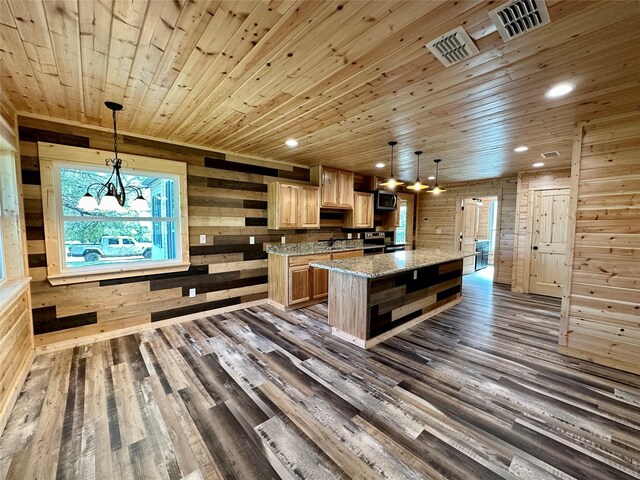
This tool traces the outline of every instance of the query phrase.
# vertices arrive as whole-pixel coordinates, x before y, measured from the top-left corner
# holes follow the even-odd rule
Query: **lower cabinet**
[[[309,263],[318,261],[335,260],[363,256],[363,249],[343,252],[335,252],[331,254],[322,254],[286,257],[272,254],[269,255],[269,299],[279,307],[286,308],[307,305],[314,301],[319,302],[324,301],[328,295],[328,270],[311,267]]]
[[[289,305],[307,301],[311,299],[311,282],[310,267],[308,266],[289,267],[289,283]]]

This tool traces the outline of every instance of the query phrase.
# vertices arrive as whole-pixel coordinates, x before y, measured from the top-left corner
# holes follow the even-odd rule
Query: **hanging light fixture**
[[[136,196],[130,204],[130,208],[139,212],[147,211],[149,208],[148,203],[142,194],[142,190],[138,187],[133,185],[124,185],[120,171],[122,167],[122,161],[118,155],[116,112],[122,110],[123,106],[117,103],[107,101],[104,105],[112,111],[114,143],[114,159],[105,159],[105,165],[112,167],[111,175],[105,183],[94,183],[89,185],[85,194],[79,200],[77,206],[79,209],[87,211],[99,210],[121,212],[125,211],[124,205],[126,203],[128,191]],[[95,196],[89,192],[93,187],[95,191]]]
[[[417,192],[428,188],[429,186],[425,184],[422,183],[419,178],[420,162],[420,155],[424,152],[420,151],[415,151],[417,152],[414,152],[417,157],[417,164],[416,181],[411,185],[406,188],[413,190]]]
[[[440,187],[438,183],[438,166],[441,161],[441,159],[435,159],[434,161],[436,165],[435,185],[432,189],[428,190],[429,193],[433,193],[434,195],[438,195],[439,193],[447,191],[445,189]]]
[[[393,141],[387,142],[391,147],[390,175],[388,179],[381,183],[380,182],[380,186],[388,187],[393,190],[397,186],[402,185],[405,183],[395,179],[393,175],[393,171],[394,149],[395,145],[399,142]]]

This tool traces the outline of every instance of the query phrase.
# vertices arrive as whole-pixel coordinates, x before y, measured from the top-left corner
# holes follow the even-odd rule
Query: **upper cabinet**
[[[305,185],[286,184],[278,182],[273,182],[268,184],[268,229],[320,228],[320,195],[318,187]]]
[[[318,166],[311,169],[311,183],[320,187],[321,197],[321,207],[341,209],[353,209],[354,205],[354,176],[353,172],[322,166]]]
[[[353,210],[347,212],[345,226],[348,228],[374,228],[374,195],[370,193],[358,192],[354,192],[354,205]]]

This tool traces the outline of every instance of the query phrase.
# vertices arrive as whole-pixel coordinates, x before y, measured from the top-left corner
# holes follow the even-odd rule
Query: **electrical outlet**
[[[284,244],[286,243],[286,238],[287,237],[283,236],[281,238],[281,243]]]
[[[418,274],[417,270],[414,270],[413,275],[413,279],[416,280],[417,280]]]
[[[352,233],[348,233],[347,235],[347,239],[352,239],[353,236]]]
[[[250,236],[249,238],[249,242],[251,245],[255,244],[255,238],[254,236]]]
[[[190,288],[189,291],[189,297],[195,297],[196,295],[196,288]]]
[[[205,244],[207,240],[206,237],[206,235],[200,235],[200,244]]]
[[[436,228],[436,233],[437,235],[441,235],[442,233],[442,229],[440,228]]]

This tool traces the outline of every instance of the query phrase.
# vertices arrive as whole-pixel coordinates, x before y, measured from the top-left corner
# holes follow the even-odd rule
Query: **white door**
[[[531,248],[529,276],[529,293],[558,297],[562,297],[562,283],[565,277],[565,261],[568,218],[569,189],[555,189],[551,190],[536,190],[532,192],[533,220],[531,240]]]

